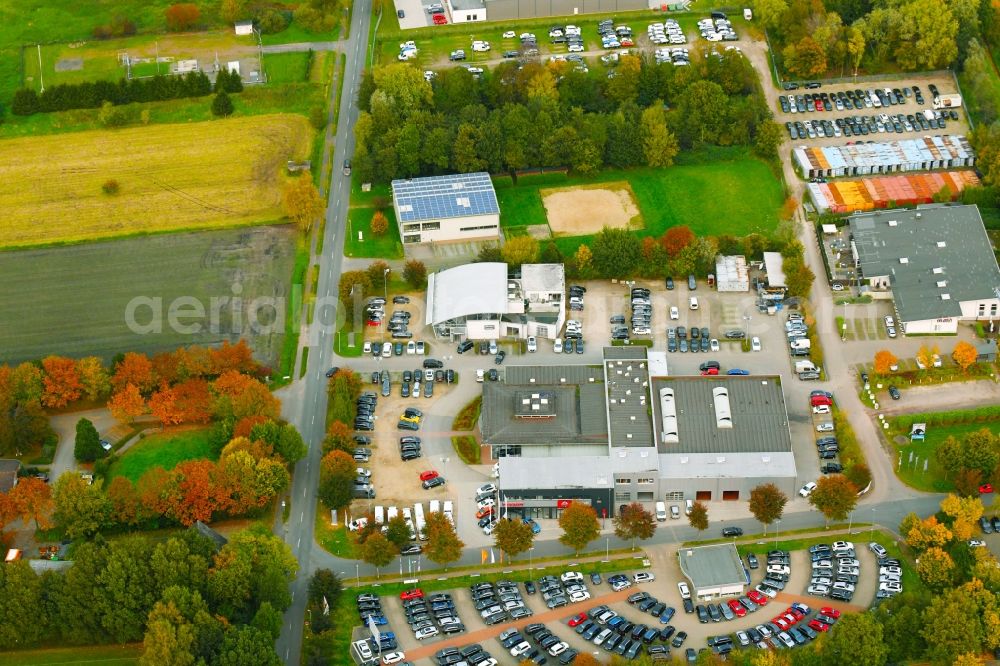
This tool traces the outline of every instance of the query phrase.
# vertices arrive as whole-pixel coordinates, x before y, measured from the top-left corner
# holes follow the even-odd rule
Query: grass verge
[[[138,663],[142,650],[142,644],[131,644],[122,646],[84,646],[49,648],[39,648],[31,650],[6,652],[0,655],[0,666],[57,666],[61,665],[84,666],[95,666],[104,665],[125,666]]]
[[[285,315],[285,330],[277,375],[274,379],[272,388],[277,388],[291,382],[294,369],[293,366],[299,341],[301,310],[303,303],[304,283],[310,259],[309,248],[306,238],[299,234],[296,240],[296,253],[290,281],[289,295]]]
[[[466,405],[462,409],[455,418],[453,422],[452,429],[456,431],[470,431],[474,429],[478,421],[482,405],[482,395],[475,398]]]
[[[970,433],[986,428],[995,434],[1000,434],[1000,421],[965,423],[946,425],[928,425],[924,441],[910,441],[910,428],[913,417],[921,414],[889,419],[890,427],[887,433],[896,455],[896,475],[910,487],[927,492],[953,492],[954,484],[938,461],[935,454],[938,447],[950,437],[960,440]]]
[[[346,527],[342,524],[336,527],[330,525],[328,520],[329,512],[322,504],[318,504],[316,513],[315,530],[315,539],[320,546],[333,555],[339,557],[347,559],[356,559],[360,557],[357,551],[355,539]]]
[[[156,433],[145,437],[135,444],[110,466],[108,477],[108,484],[115,476],[124,476],[136,483],[148,469],[159,466],[168,471],[181,462],[188,460],[210,458],[213,454],[213,448],[210,442],[210,428],[200,428],[180,431]]]
[[[396,221],[395,212],[391,206],[382,211],[388,222],[388,227],[386,232],[379,236],[372,233],[371,228],[371,221],[376,212],[376,208],[358,208],[352,207],[349,212],[348,236],[345,238],[344,251],[345,256],[359,258],[374,258],[390,260],[403,258],[403,250]]]
[[[453,436],[451,439],[453,447],[460,458],[467,464],[480,464],[481,460],[481,448],[477,440],[474,436]]]

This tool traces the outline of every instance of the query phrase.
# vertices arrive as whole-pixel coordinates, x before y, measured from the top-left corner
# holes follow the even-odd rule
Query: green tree
[[[139,660],[140,666],[192,666],[196,660],[194,653],[195,647],[195,630],[191,623],[173,603],[158,602],[150,613],[144,638],[143,653]]]
[[[403,275],[408,284],[415,288],[421,288],[425,284],[427,277],[427,269],[423,262],[415,259],[407,260],[404,266]]]
[[[641,259],[641,248],[639,238],[627,229],[605,227],[592,239],[593,266],[599,276],[608,278],[615,277],[630,277]]]
[[[399,553],[394,544],[388,541],[388,539],[379,532],[374,532],[364,543],[361,548],[361,555],[363,561],[374,566],[379,569],[389,564],[396,556]]]
[[[540,250],[538,242],[535,238],[529,235],[524,235],[511,238],[505,241],[501,249],[501,256],[504,262],[516,266],[537,263],[539,256]]]
[[[149,584],[151,579],[149,561],[152,543],[147,539],[134,535],[108,543],[105,565],[96,582],[102,594],[95,601],[103,625],[116,642],[123,643],[136,641],[142,638],[148,615],[156,600],[154,594],[155,588]]]
[[[301,435],[295,427],[291,423],[282,425],[278,439],[275,445],[275,451],[285,462],[289,467],[293,466],[307,454],[308,449]]]
[[[783,0],[754,0],[751,5],[755,21],[759,22],[766,29],[778,28],[782,17],[788,8],[787,3]]]
[[[830,666],[849,664],[864,664],[868,666],[881,666],[886,663],[887,651],[883,636],[883,629],[871,613],[846,614],[838,621],[836,630],[829,633],[824,650],[823,663]]]
[[[769,120],[761,123],[757,128],[757,132],[754,141],[754,150],[756,154],[766,159],[778,159],[778,151],[784,140],[783,130],[778,124]]]
[[[32,644],[42,639],[48,629],[46,618],[37,611],[43,607],[41,578],[31,568],[27,560],[19,560],[7,563],[0,568],[0,613],[0,649],[8,650]]]
[[[442,512],[431,512],[426,515],[425,535],[427,539],[424,553],[429,560],[441,565],[447,565],[460,559],[464,543],[459,538],[451,521]]]
[[[248,666],[252,664],[256,666],[280,666],[282,662],[275,651],[273,639],[266,633],[252,626],[235,626],[229,628],[224,635],[218,656],[214,663],[218,666]]]
[[[680,93],[677,104],[680,117],[685,119],[683,127],[677,131],[688,139],[686,145],[699,145],[705,143],[716,143],[728,124],[729,108],[729,99],[720,85],[712,81],[701,80],[691,84]]]
[[[753,488],[750,493],[749,504],[750,511],[758,521],[762,523],[765,535],[768,526],[781,518],[785,506],[788,500],[787,496],[773,483],[766,483]]]
[[[817,482],[817,487],[809,497],[809,501],[812,505],[823,513],[828,524],[831,519],[841,521],[847,518],[848,514],[853,510],[857,502],[857,489],[846,477],[840,474],[822,476]]]
[[[614,519],[615,534],[622,540],[630,540],[634,551],[636,540],[648,540],[656,533],[656,517],[639,503],[633,502],[621,508]]]
[[[700,531],[706,530],[709,526],[708,513],[708,508],[702,501],[695,501],[688,516],[688,520],[690,525]]]
[[[53,517],[56,525],[63,529],[67,537],[73,539],[92,536],[107,524],[111,506],[102,491],[103,480],[97,479],[90,485],[77,472],[67,471],[58,478],[53,489],[54,511]]]
[[[667,167],[672,165],[675,157],[679,151],[679,147],[676,137],[668,130],[663,102],[657,99],[641,113],[641,131],[645,161],[649,167]]]
[[[356,465],[351,455],[339,450],[333,450],[321,459],[320,480],[317,495],[322,502],[329,508],[338,510],[346,508],[353,498],[353,482],[356,477]]]
[[[533,544],[534,535],[531,526],[518,519],[503,518],[499,521],[493,531],[496,546],[512,559],[518,555],[529,550]]]
[[[282,614],[273,607],[269,602],[265,601],[260,606],[254,616],[251,625],[271,637],[272,640],[277,640],[280,634],[282,623]]]
[[[217,612],[233,621],[249,623],[261,603],[270,602],[274,608],[284,611],[291,603],[290,585],[299,566],[289,547],[281,538],[271,534],[268,528],[260,524],[230,536],[230,541],[214,556],[214,564],[208,580],[208,594]]]
[[[458,128],[452,148],[452,163],[456,171],[463,173],[470,173],[484,170],[487,166],[485,161],[479,157],[477,149],[477,128],[469,123],[462,123]]]
[[[825,73],[827,69],[827,57],[825,49],[811,37],[807,35],[795,44],[789,44],[782,52],[786,69],[795,76],[803,78],[811,78]]]
[[[912,593],[904,593],[878,606],[873,613],[883,628],[883,634],[887,650],[887,657],[890,662],[899,663],[916,659],[923,654],[926,644],[923,635],[924,628],[921,613],[924,601],[916,599]]]
[[[558,247],[554,242],[550,240],[546,244],[542,250],[540,258],[541,263],[555,263],[553,264],[563,263],[564,259],[562,254]]]
[[[85,418],[81,418],[76,425],[76,433],[74,449],[74,454],[77,460],[83,462],[92,462],[103,455],[104,452],[100,443],[100,437],[96,429],[91,421]]]
[[[948,3],[943,0],[914,0],[901,7],[901,19],[896,26],[897,36],[895,55],[897,61],[904,69],[913,70],[921,69],[932,70],[947,66],[955,60],[958,54],[958,46],[956,41],[959,25]]]
[[[968,593],[967,585],[958,588],[949,589],[932,596],[923,613],[925,627],[929,627],[933,629],[927,636],[927,648],[923,656],[934,664],[951,665],[959,655],[971,652],[978,653],[982,651],[983,635],[982,615],[984,609],[980,607],[979,599]]]
[[[386,522],[387,530],[385,534],[387,539],[392,543],[400,550],[410,544],[410,531],[405,518],[401,513],[398,513]]]
[[[232,101],[229,96],[225,91],[219,91],[213,99],[211,109],[214,116],[221,117],[226,117],[230,115],[234,112],[234,107]]]
[[[600,526],[594,509],[588,505],[572,501],[562,512],[559,518],[559,525],[563,532],[559,539],[561,543],[578,553],[589,543],[598,537],[600,533]]]

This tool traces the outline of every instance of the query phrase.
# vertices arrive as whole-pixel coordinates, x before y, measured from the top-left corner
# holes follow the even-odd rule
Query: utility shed
[[[726,256],[720,255],[716,259],[716,289],[721,292],[748,292],[750,287],[748,268],[745,257],[741,255]]]
[[[731,543],[688,548],[681,547],[678,552],[679,563],[682,572],[691,583],[693,595],[701,599],[707,599],[723,596],[738,596],[742,595],[748,582],[746,573],[735,545]]]

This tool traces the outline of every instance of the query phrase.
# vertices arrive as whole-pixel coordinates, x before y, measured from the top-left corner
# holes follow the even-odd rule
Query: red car
[[[733,612],[736,616],[742,618],[748,613],[746,609],[738,600],[734,599],[728,602],[728,606]]]
[[[584,622],[589,618],[585,612],[582,612],[577,615],[573,617],[567,622],[570,627],[575,627]]]
[[[756,590],[750,590],[747,595],[753,602],[762,607],[766,605],[770,600],[768,596],[763,594]]]
[[[796,608],[791,607],[787,609],[786,616],[791,615],[794,617],[796,622],[804,618],[806,615]]]
[[[839,619],[841,615],[841,611],[837,609],[830,607],[823,607],[819,609],[819,614],[828,616],[835,619]]]
[[[419,477],[421,481],[427,481],[431,479],[435,478],[439,476],[438,472],[432,470],[428,470],[420,473]]]
[[[719,368],[710,367],[700,372],[702,376],[715,376],[719,374]]]
[[[812,396],[810,400],[811,406],[817,406],[824,405],[831,406],[832,402],[830,398],[822,395],[816,395]]]
[[[816,111],[823,111],[824,109],[821,99],[816,99],[815,102],[815,107]]]
[[[783,631],[787,630],[791,625],[784,615],[776,617],[772,620],[772,623],[779,627]]]
[[[414,599],[420,599],[424,597],[423,591],[419,588],[415,588],[408,590],[406,590],[400,593],[400,599],[404,601]]]
[[[492,507],[485,507],[481,509],[476,513],[476,519],[479,520],[492,513]]]
[[[987,494],[993,492],[993,486],[988,483],[980,486],[979,491],[980,494]]]
[[[816,631],[821,632],[827,632],[831,626],[817,619],[812,619],[808,624],[809,627]]]
[[[442,25],[447,24],[447,19],[445,15],[441,14],[433,14],[433,23],[436,25]]]

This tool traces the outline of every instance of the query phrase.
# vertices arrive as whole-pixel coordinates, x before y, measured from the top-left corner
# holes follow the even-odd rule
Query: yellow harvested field
[[[207,229],[274,221],[282,216],[281,193],[286,161],[308,159],[313,131],[306,118],[296,114],[273,114],[187,124],[157,125],[13,139],[0,142],[0,208],[4,219],[0,227],[0,247],[26,246],[186,229]],[[118,194],[105,194],[101,186],[113,179],[120,187]]]

